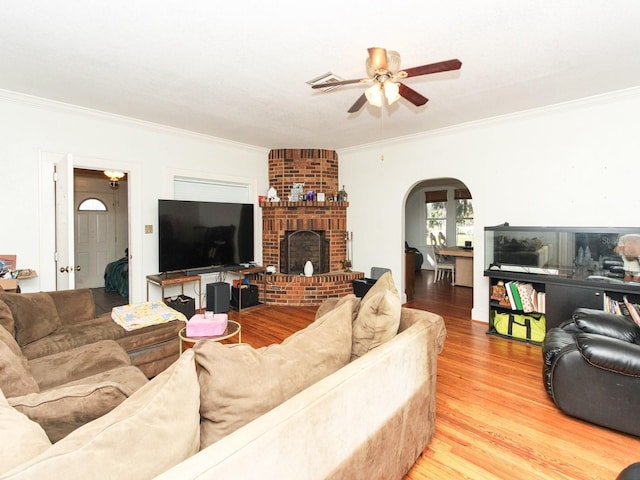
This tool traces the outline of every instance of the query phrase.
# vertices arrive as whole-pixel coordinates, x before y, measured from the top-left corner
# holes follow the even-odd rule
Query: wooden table
[[[461,247],[444,247],[438,250],[438,254],[445,256],[450,256],[455,258],[455,285],[469,287],[473,287],[473,249],[469,249]]]

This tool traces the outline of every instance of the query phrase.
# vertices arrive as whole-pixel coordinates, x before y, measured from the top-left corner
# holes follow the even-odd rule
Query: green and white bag
[[[544,339],[546,332],[546,319],[544,314],[538,313],[516,314],[518,313],[501,313],[494,310],[493,325],[497,333],[507,336],[523,340],[541,343]]]

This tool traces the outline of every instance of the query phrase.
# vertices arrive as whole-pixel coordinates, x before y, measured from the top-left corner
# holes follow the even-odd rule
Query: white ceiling
[[[0,88],[135,118],[267,148],[344,148],[608,92],[640,86],[640,2],[636,0],[403,0],[324,0],[319,2],[246,0],[227,2],[208,0],[0,0]],[[462,70],[406,79],[406,84],[431,99],[424,107],[415,107],[404,99],[382,110],[367,105],[355,115],[346,112],[366,88],[358,83],[326,92],[313,90],[305,82],[330,71],[344,78],[363,78],[368,47],[376,46],[399,51],[404,69],[457,57],[463,62]]]

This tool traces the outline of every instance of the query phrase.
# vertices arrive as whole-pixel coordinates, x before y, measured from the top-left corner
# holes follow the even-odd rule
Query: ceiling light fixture
[[[378,107],[382,107],[382,100],[383,94],[380,83],[376,83],[365,91],[365,95],[369,103],[374,106]]]
[[[397,83],[390,81],[386,81],[381,83],[377,82],[365,91],[365,96],[370,104],[377,107],[382,107],[383,97],[386,97],[388,105],[391,105],[397,101],[400,97],[399,90],[399,86]]]
[[[105,170],[103,173],[108,177],[110,181],[109,184],[111,189],[115,190],[119,188],[119,180],[123,178],[125,175],[125,173],[120,171],[110,170]]]
[[[400,98],[399,89],[399,84],[391,81],[385,81],[383,85],[384,93],[387,99],[389,105],[393,104]]]

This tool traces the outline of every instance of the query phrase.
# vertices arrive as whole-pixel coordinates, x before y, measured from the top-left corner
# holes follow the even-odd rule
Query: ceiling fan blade
[[[427,103],[428,99],[416,91],[402,83],[399,83],[399,93],[401,96],[417,106],[421,106]]]
[[[369,56],[369,63],[373,70],[377,70],[381,69],[388,70],[388,66],[387,53],[386,49],[377,47],[368,48]]]
[[[348,80],[345,80],[325,82],[326,83],[315,84],[311,86],[314,89],[332,87],[343,85],[358,83],[369,81],[369,79],[352,79]]]
[[[366,95],[363,93],[356,101],[351,107],[348,111],[348,113],[354,113],[358,112],[367,101]]]
[[[407,77],[411,77],[447,71],[456,70],[460,69],[462,64],[460,60],[456,59],[449,60],[426,65],[411,68],[403,70],[407,75]]]

